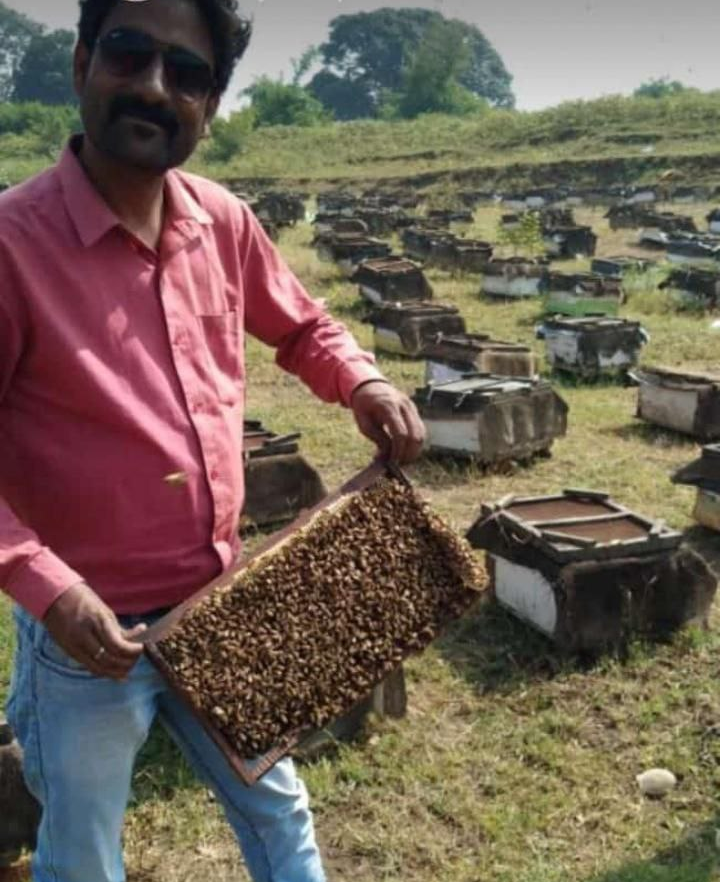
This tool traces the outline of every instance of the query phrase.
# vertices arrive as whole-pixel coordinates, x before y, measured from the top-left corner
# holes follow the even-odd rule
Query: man
[[[324,878],[304,789],[286,760],[252,788],[242,787],[196,722],[167,690],[134,639],[157,616],[231,565],[237,553],[236,527],[242,496],[240,433],[244,391],[243,330],[276,347],[278,363],[305,381],[319,397],[350,406],[361,431],[398,462],[413,460],[422,446],[423,428],[410,401],[387,383],[345,330],[312,301],[287,268],[246,207],[211,182],[173,170],[188,158],[207,129],[250,34],[232,0],[81,0],[80,35],[73,68],[86,135],[73,140],[56,167],[0,197],[0,585],[15,600],[18,644],[7,714],[25,750],[25,776],[44,810],[32,869],[34,882],[119,882],[124,879],[121,834],[133,763],[154,718],[158,715],[199,775],[215,790],[257,882],[318,882]]]

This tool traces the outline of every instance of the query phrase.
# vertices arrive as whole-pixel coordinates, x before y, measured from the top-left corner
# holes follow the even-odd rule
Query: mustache
[[[165,107],[157,105],[149,105],[131,96],[117,96],[111,104],[109,112],[109,119],[111,123],[115,121],[121,116],[128,115],[157,125],[165,130],[170,137],[177,133],[179,125],[176,115]]]

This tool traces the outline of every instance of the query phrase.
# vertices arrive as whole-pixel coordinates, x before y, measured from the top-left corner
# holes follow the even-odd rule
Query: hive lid
[[[594,330],[601,331],[627,329],[640,329],[640,322],[627,319],[607,316],[590,316],[574,317],[554,316],[545,319],[544,324],[546,328],[573,330],[573,331]]]
[[[679,532],[669,529],[663,522],[650,520],[613,501],[607,494],[586,490],[566,490],[559,496],[520,498],[509,497],[493,506],[483,506],[480,517],[468,534],[475,547],[488,548],[483,542],[498,530],[508,545],[533,545],[554,561],[562,563],[586,560],[607,559],[656,553],[678,547],[682,538]]]
[[[416,399],[441,408],[445,406],[454,410],[460,409],[473,410],[473,406],[481,406],[496,396],[532,390],[541,386],[550,387],[546,381],[519,377],[505,377],[484,373],[469,373],[458,379],[428,385],[416,391]]]
[[[720,374],[684,369],[680,367],[676,368],[644,365],[633,372],[633,377],[642,383],[665,386],[669,388],[685,388],[715,386],[720,385]]]
[[[693,486],[716,493],[720,493],[720,444],[711,444],[703,447],[701,457],[678,470],[672,477],[673,483]]]
[[[279,435],[266,429],[259,420],[245,420],[243,426],[243,453],[246,459],[254,459],[267,456],[274,456],[285,454],[297,453],[299,447],[298,442],[301,437],[301,433],[292,433],[284,435]]]
[[[442,356],[463,352],[473,356],[488,350],[523,353],[531,353],[532,349],[524,344],[497,340],[492,339],[489,335],[476,333],[454,334],[447,334],[440,332],[426,345],[424,353],[427,357]]]

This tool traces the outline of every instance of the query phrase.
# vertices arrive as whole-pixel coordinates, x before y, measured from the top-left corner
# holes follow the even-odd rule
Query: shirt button
[[[220,475],[217,469],[212,469],[210,473],[210,476],[212,480],[218,480],[220,476]]]

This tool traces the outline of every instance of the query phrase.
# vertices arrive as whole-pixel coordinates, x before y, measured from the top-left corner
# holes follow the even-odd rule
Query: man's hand
[[[121,628],[114,613],[95,593],[87,584],[79,583],[63,593],[52,605],[46,614],[43,623],[57,644],[69,655],[97,676],[120,680],[126,677],[143,652],[143,645],[130,641],[146,629],[145,624],[128,631]]]
[[[382,456],[391,461],[401,464],[409,463],[417,459],[421,453],[426,434],[424,426],[412,401],[403,393],[384,381],[374,380],[358,386],[352,394],[351,405],[358,427],[363,434],[377,445]]]

